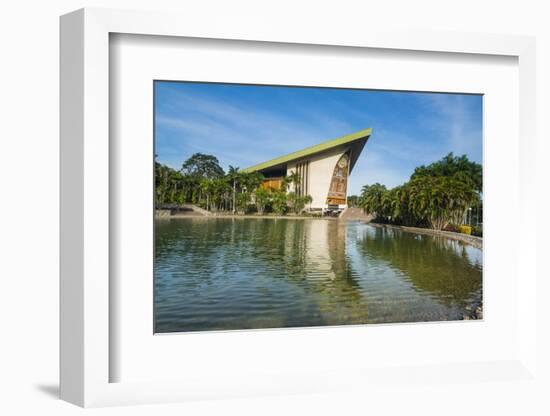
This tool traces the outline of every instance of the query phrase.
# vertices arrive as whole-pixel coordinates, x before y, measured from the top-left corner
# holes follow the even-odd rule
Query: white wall
[[[313,209],[322,209],[327,207],[326,201],[334,169],[338,160],[343,154],[345,150],[334,150],[328,152],[313,156],[307,159],[309,162],[309,186],[308,193],[312,198],[312,202],[309,207]],[[287,175],[295,171],[296,165],[294,162],[287,165]]]
[[[259,1],[103,0],[26,0],[8,1],[0,5],[1,75],[0,171],[2,202],[0,206],[0,315],[2,319],[0,413],[7,415],[39,414],[48,415],[82,414],[81,409],[55,400],[58,378],[58,45],[58,15],[85,6],[176,10],[194,14],[208,25],[213,14],[235,21],[237,32],[242,34],[241,19],[277,21],[281,27],[298,26],[307,31],[309,26],[346,28],[373,25],[387,29],[427,28],[440,30],[537,35],[538,130],[539,134],[538,189],[546,189],[549,179],[550,129],[547,116],[550,112],[550,28],[546,1],[465,0],[458,2],[436,0],[352,1]],[[547,396],[550,387],[526,383],[489,382],[478,388],[462,383],[403,389],[398,386],[381,386],[374,395],[372,391],[341,391],[325,395],[259,398],[254,400],[236,400],[92,410],[93,415],[200,415],[361,414],[366,412],[376,414],[469,415],[550,414]],[[548,381],[550,341],[547,325],[550,320],[550,302],[541,302],[550,290],[550,279],[543,279],[539,285],[540,370]],[[539,249],[541,254],[548,252],[549,221],[533,224],[539,231]],[[532,210],[546,220],[550,197],[547,192],[541,192]],[[539,261],[540,275],[550,276],[548,262]]]

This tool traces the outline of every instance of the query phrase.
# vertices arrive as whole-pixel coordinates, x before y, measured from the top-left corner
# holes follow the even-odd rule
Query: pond
[[[365,223],[322,219],[218,218],[157,219],[155,237],[155,333],[174,332],[385,323],[436,321],[461,319],[467,310],[482,301],[482,251],[448,238],[414,234],[396,229],[376,227]]]

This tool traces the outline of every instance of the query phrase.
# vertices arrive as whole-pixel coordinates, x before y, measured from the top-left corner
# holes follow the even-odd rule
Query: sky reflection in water
[[[462,317],[467,307],[482,302],[482,251],[449,239],[379,228],[357,222],[342,222],[329,220],[197,218],[157,220],[156,227],[155,283],[155,318],[156,332],[173,332],[380,323],[456,320]]]

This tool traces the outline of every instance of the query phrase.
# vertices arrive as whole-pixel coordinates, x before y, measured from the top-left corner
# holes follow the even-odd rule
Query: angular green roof
[[[323,142],[319,144],[291,153],[265,162],[243,169],[243,172],[251,172],[264,170],[268,168],[286,163],[298,159],[310,156],[314,154],[363,139],[371,135],[372,131],[371,127],[338,138]]]

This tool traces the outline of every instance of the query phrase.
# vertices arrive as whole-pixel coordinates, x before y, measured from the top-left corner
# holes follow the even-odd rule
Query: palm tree
[[[301,182],[301,178],[297,171],[291,171],[293,172],[289,174],[284,178],[283,183],[286,191],[291,184],[292,184],[296,193],[297,189],[297,188]]]
[[[212,196],[213,196],[216,189],[216,186],[215,179],[205,178],[200,183],[200,189],[202,192],[206,197],[206,208],[207,210],[211,210],[212,204]]]
[[[466,210],[478,200],[478,195],[472,182],[456,175],[453,176],[439,176],[435,177],[429,176],[416,177],[406,185],[409,189],[409,208],[417,218],[427,220],[433,229],[440,230],[444,228],[449,224],[461,224]]]
[[[367,185],[363,186],[361,193],[361,200],[360,204],[367,214],[373,214],[379,217],[384,218],[384,206],[383,202],[386,200],[385,194],[388,192],[386,186],[376,183],[372,185]]]
[[[272,190],[271,194],[271,198],[272,206],[274,212],[280,215],[284,215],[288,209],[287,200],[287,194],[285,189],[275,189],[277,190]]]
[[[256,189],[255,193],[255,197],[254,197],[258,213],[262,215],[265,211],[265,209],[268,203],[269,203],[270,197],[271,192],[268,190],[260,187]]]
[[[243,189],[249,192],[252,192],[259,188],[263,182],[264,178],[263,174],[259,172],[251,172],[249,173],[241,173],[242,179],[241,177]]]
[[[239,180],[241,175],[238,167],[234,167],[230,165],[228,171],[227,177],[232,183],[233,190],[232,195],[232,211],[234,215],[236,212],[236,184],[238,180]]]

